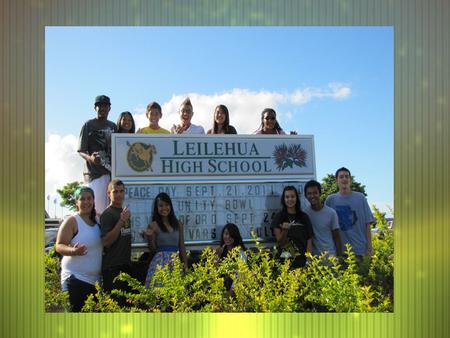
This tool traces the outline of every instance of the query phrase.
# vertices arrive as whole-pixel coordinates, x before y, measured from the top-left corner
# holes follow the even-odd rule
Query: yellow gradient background
[[[450,1],[446,0],[363,0],[325,0],[291,1],[249,0],[245,1],[207,0],[128,1],[4,0],[0,3],[0,50],[1,158],[1,228],[0,245],[1,255],[0,288],[1,316],[0,337],[214,337],[365,337],[448,337],[450,330],[449,292],[450,278],[449,254],[450,250],[449,113],[450,75]],[[104,26],[108,25],[132,26],[185,25],[288,25],[394,26],[395,36],[395,162],[395,312],[391,314],[70,314],[45,313],[43,297],[44,193],[44,55],[44,26]],[[377,162],[384,159],[373,158],[373,170],[377,170]],[[378,137],[375,131],[368,137]]]

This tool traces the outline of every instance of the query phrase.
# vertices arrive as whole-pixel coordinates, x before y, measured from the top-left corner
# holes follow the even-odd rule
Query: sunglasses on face
[[[268,117],[263,118],[268,121],[270,120],[274,121],[272,120],[276,120],[276,118],[272,116],[268,116]]]

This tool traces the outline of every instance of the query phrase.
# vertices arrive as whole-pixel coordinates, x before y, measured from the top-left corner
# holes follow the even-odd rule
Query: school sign
[[[304,182],[316,177],[314,146],[313,136],[284,135],[280,136],[245,135],[175,135],[113,134],[112,143],[112,177],[121,179],[126,185],[126,201],[132,213],[132,235],[134,245],[146,245],[146,239],[141,235],[151,220],[154,198],[161,191],[167,192],[172,199],[175,213],[185,225],[185,238],[187,246],[192,248],[199,247],[218,241],[222,227],[230,222],[237,224],[245,241],[250,240],[254,231],[262,242],[271,240],[270,223],[274,213],[280,209],[280,196],[285,185],[294,185],[302,194]]]

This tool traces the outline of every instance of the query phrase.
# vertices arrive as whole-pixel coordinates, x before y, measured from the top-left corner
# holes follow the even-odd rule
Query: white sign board
[[[236,223],[244,240],[251,240],[253,230],[263,242],[271,239],[270,225],[272,217],[281,207],[281,193],[285,185],[294,185],[302,195],[302,205],[304,205],[303,186],[305,182],[315,177],[314,141],[312,136],[212,135],[150,135],[114,134],[112,144],[112,177],[121,179],[126,185],[126,203],[130,207],[132,215],[131,223],[134,244],[146,244],[145,238],[141,235],[151,221],[154,198],[160,192],[167,192],[173,201],[175,214],[185,225],[185,240],[187,245],[200,245],[218,241],[222,227],[227,223]]]

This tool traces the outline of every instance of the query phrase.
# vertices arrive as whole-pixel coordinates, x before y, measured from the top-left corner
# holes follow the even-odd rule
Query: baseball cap
[[[110,99],[108,96],[102,95],[98,95],[100,96],[96,96],[95,101],[95,105],[100,104],[101,104],[105,103],[110,105],[111,104]]]

